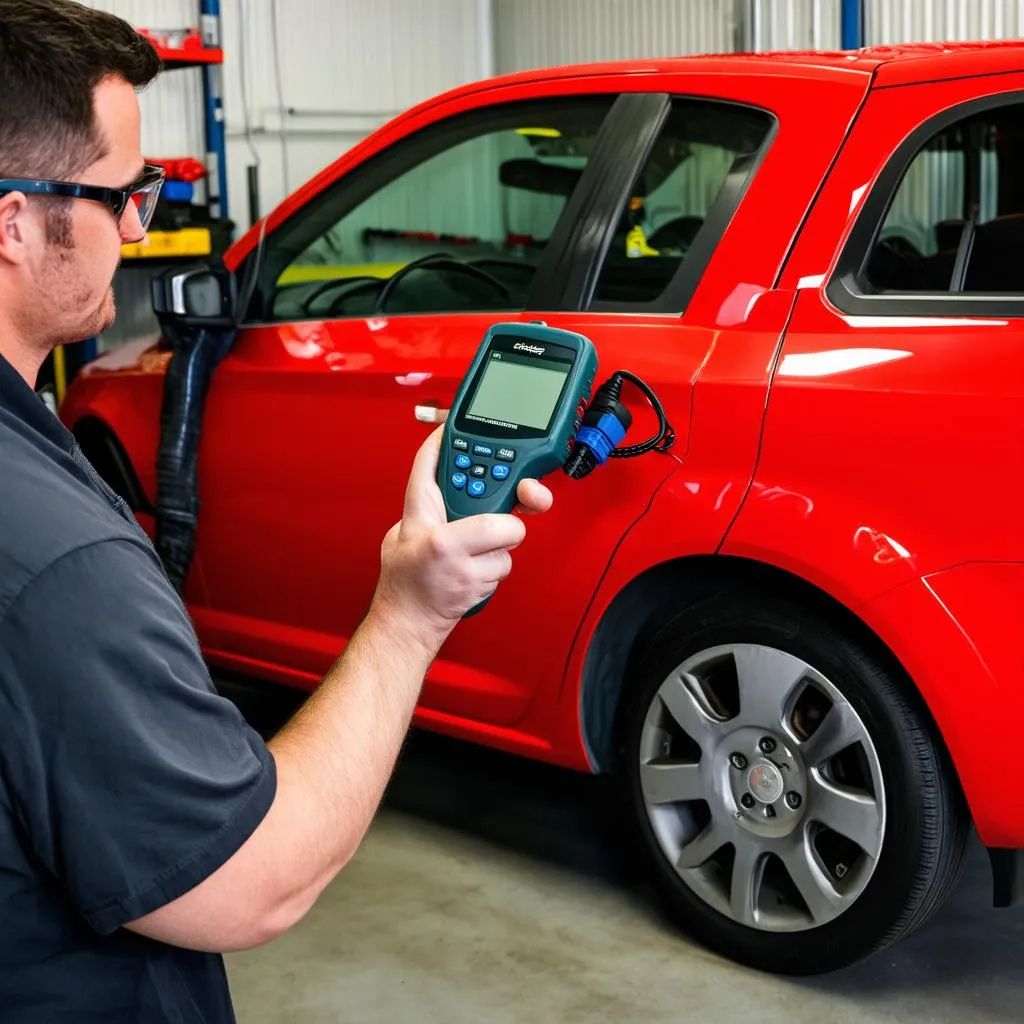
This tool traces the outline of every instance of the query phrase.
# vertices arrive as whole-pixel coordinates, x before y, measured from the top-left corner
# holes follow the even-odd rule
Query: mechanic
[[[35,189],[0,191],[0,1017],[6,1023],[224,1021],[234,1020],[221,954],[271,940],[297,923],[360,845],[393,768],[428,667],[455,623],[505,577],[526,529],[519,515],[481,516],[448,524],[435,478],[440,431],[430,437],[415,457],[401,519],[383,540],[381,573],[365,619],[312,698],[267,746],[214,690],[189,619],[142,528],[86,462],[70,434],[33,391],[38,372],[54,346],[103,332],[115,316],[111,285],[122,243],[145,234],[137,203],[42,195]],[[66,0],[0,0],[0,177],[65,181],[129,191],[141,190],[140,112],[135,90],[153,80],[159,65],[155,50],[122,20]],[[545,511],[552,496],[538,481],[523,481],[519,511]]]

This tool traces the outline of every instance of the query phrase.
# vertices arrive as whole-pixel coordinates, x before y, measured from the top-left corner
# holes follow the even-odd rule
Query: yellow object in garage
[[[652,248],[648,243],[645,232],[641,226],[637,225],[629,231],[626,241],[626,256],[632,258],[660,255],[659,250]]]
[[[517,134],[525,136],[533,136],[549,138],[561,138],[561,133],[558,129],[537,127],[525,128],[516,129]]]
[[[165,258],[209,255],[212,251],[211,233],[208,228],[185,228],[174,231],[150,231],[142,242],[121,245],[121,254],[123,259]]]
[[[360,277],[375,277],[386,279],[391,277],[406,265],[403,261],[394,263],[384,263],[341,265],[294,265],[284,269],[277,282],[278,286],[311,282]]]

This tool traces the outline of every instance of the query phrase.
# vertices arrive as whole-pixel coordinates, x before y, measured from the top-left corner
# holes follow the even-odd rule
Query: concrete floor
[[[419,733],[411,738],[382,809],[359,854],[297,928],[272,945],[228,958],[228,970],[240,1024],[318,1024],[322,1022],[487,1024],[685,1021],[689,1024],[745,1020],[759,1024],[873,1024],[890,1021],[936,1024],[1005,1024],[1024,1020],[1024,910],[994,911],[988,907],[989,879],[985,856],[975,844],[961,888],[935,922],[886,954],[837,975],[805,981],[782,980],[741,969],[698,948],[662,922],[626,870],[604,811],[606,782]]]

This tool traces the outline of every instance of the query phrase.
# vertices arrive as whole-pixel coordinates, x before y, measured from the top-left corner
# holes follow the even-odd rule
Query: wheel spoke
[[[763,851],[759,850],[755,843],[746,838],[735,844],[735,856],[731,881],[730,908],[735,921],[752,927],[756,925],[756,910],[763,872]]]
[[[792,694],[805,675],[806,666],[798,659],[779,650],[740,644],[733,651],[737,674],[740,708],[737,723],[769,729],[779,726],[782,722]]]
[[[781,858],[791,878],[801,895],[815,923],[825,923],[835,917],[842,908],[844,900],[835,889],[819,863],[808,840],[804,834]]]
[[[690,674],[679,674],[671,677],[659,689],[658,694],[663,704],[676,723],[703,749],[712,741],[718,723],[702,708],[698,699],[701,684]]]
[[[677,869],[690,869],[699,867],[703,864],[722,848],[729,839],[712,821],[698,836],[681,849],[677,862]]]
[[[819,765],[833,758],[843,750],[864,738],[864,729],[852,707],[847,703],[842,701],[833,704],[815,731],[801,746],[800,750],[805,763],[809,768]]]
[[[663,762],[652,762],[641,765],[641,782],[645,799],[648,804],[664,804],[699,800],[705,798],[702,790],[699,764]]]
[[[813,773],[809,819],[817,821],[854,842],[872,858],[877,859],[881,847],[883,826],[881,811],[875,799],[868,795],[833,785]]]

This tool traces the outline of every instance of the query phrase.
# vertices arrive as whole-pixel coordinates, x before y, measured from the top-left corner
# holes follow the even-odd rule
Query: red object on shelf
[[[183,158],[147,158],[147,164],[163,167],[167,180],[173,180],[187,182],[194,182],[206,177],[207,171],[203,163],[192,157]]]
[[[136,30],[153,44],[160,58],[164,63],[182,65],[219,64],[223,63],[223,50],[219,48],[208,48],[203,45],[201,31],[197,28],[166,30],[158,30],[141,28]]]

